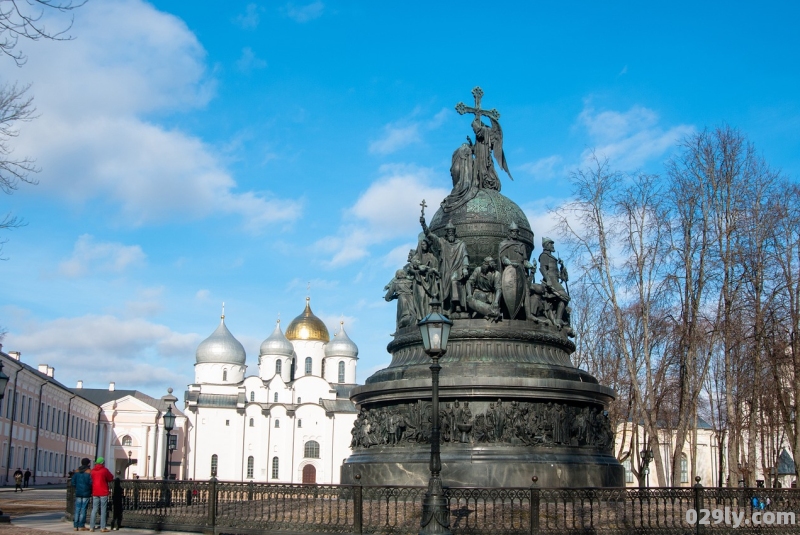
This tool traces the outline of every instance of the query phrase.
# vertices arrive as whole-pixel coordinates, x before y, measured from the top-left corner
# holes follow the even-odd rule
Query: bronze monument
[[[567,271],[550,238],[543,238],[538,264],[532,260],[534,237],[526,216],[515,203],[500,193],[500,182],[493,160],[508,174],[498,110],[481,108],[482,90],[474,88],[475,107],[457,104],[458,114],[475,114],[471,126],[476,139],[469,138],[453,154],[451,170],[453,188],[427,225],[422,201],[421,234],[417,249],[410,251],[408,263],[387,286],[386,300],[398,299],[395,339],[386,347],[392,356],[391,365],[368,378],[365,385],[354,389],[351,398],[360,410],[352,432],[352,454],[342,466],[342,481],[366,484],[426,484],[431,436],[431,395],[430,358],[424,353],[417,321],[425,316],[432,301],[442,302],[444,312],[454,322],[447,351],[441,358],[440,392],[441,476],[445,486],[527,487],[533,475],[545,487],[623,486],[623,468],[613,455],[613,433],[605,409],[615,394],[586,372],[573,366],[569,356],[575,349],[571,327]]]

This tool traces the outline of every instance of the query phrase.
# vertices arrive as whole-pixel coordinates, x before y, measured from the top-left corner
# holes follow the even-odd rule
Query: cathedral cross
[[[496,121],[499,120],[500,114],[496,109],[485,110],[481,108],[481,100],[484,94],[482,89],[476,86],[472,91],[475,101],[475,107],[466,106],[463,102],[459,102],[455,107],[456,111],[461,115],[469,113],[473,114],[477,117],[486,116]]]

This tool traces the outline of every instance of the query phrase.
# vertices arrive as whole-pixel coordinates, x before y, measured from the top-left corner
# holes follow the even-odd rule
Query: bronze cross
[[[481,100],[484,93],[482,89],[476,86],[472,91],[475,101],[475,108],[467,106],[462,102],[459,102],[455,107],[456,111],[461,115],[468,113],[476,114],[476,117],[480,117],[481,115],[489,117],[496,121],[499,120],[500,114],[496,109],[485,110],[481,108]]]
[[[424,217],[424,210],[427,205],[424,198],[420,204],[421,208],[421,216]]]

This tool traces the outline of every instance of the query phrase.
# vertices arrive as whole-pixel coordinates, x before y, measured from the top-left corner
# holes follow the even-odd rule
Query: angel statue
[[[482,91],[480,87],[475,87],[472,92],[475,99],[475,107],[469,107],[462,103],[456,104],[456,109],[459,114],[473,113],[475,117],[471,125],[475,136],[474,145],[470,138],[455,151],[453,155],[451,170],[453,181],[453,189],[442,203],[443,211],[449,212],[461,206],[476,196],[480,188],[500,191],[501,185],[493,163],[493,154],[500,167],[513,180],[510,174],[503,150],[503,133],[499,121],[500,114],[496,109],[486,110],[481,108]],[[482,120],[482,115],[489,119],[491,125],[486,125]]]

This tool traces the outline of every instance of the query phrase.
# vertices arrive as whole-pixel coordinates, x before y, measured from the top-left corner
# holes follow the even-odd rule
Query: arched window
[[[280,420],[278,419],[276,419],[274,423],[274,427],[276,428],[280,428]]]
[[[312,358],[310,357],[306,357],[305,362],[305,375],[311,375],[312,371]]]
[[[223,370],[222,381],[227,381],[227,370]]]
[[[338,364],[338,382],[340,383],[344,383],[345,381],[345,365],[344,361],[340,361]]]
[[[254,427],[254,420],[255,419],[251,418],[249,420],[249,427]]]
[[[326,364],[326,360],[323,358],[321,366],[321,374],[322,378],[325,378]]]
[[[279,478],[279,459],[277,456],[272,458],[272,472],[271,476],[274,480]]]
[[[250,393],[250,401],[253,402],[254,402],[255,393],[256,392],[252,391]]]
[[[688,464],[688,460],[685,454],[682,454],[680,461],[680,483],[689,483]]]
[[[297,404],[302,404],[302,399],[303,398],[299,397],[297,399]]]
[[[274,402],[278,402],[278,394],[279,393],[275,392],[273,398],[274,398]]]
[[[218,462],[218,458],[217,454],[213,454],[211,457],[211,475],[215,478],[217,474]]]
[[[282,372],[282,361],[280,360],[276,360],[275,365],[275,373],[276,375],[280,375]]]
[[[122,439],[122,446],[132,446],[132,439],[129,435],[125,435]]]
[[[249,456],[247,462],[247,478],[251,480],[254,476],[254,458],[253,456]]]
[[[312,440],[305,443],[304,450],[304,458],[319,458],[319,443]]]
[[[630,459],[626,459],[623,463],[624,468],[625,472],[625,482],[628,483],[633,483],[633,474],[631,468],[631,461]]]

